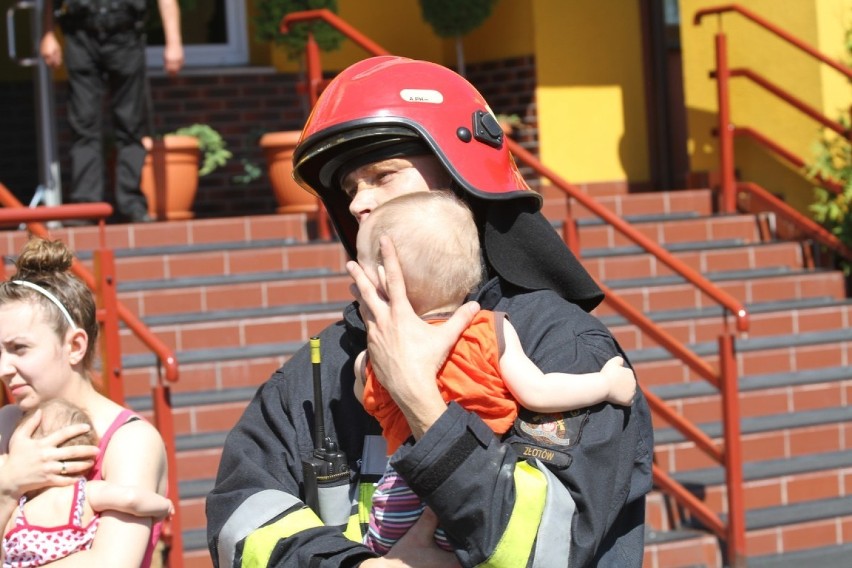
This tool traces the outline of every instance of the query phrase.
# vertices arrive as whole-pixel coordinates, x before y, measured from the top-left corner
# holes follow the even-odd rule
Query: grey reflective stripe
[[[571,532],[572,522],[576,507],[574,500],[569,491],[554,474],[537,459],[535,463],[537,468],[544,473],[547,481],[547,494],[535,546],[535,554],[532,568],[564,568],[569,566],[569,562],[571,546]]]
[[[249,535],[288,509],[303,502],[295,497],[282,491],[272,490],[265,490],[254,494],[243,502],[231,515],[220,531],[218,542],[219,568],[229,568],[233,566],[237,545]]]
[[[345,528],[351,515],[352,507],[352,501],[350,497],[350,486],[347,482],[336,486],[328,487],[320,487],[318,490],[318,504],[320,511],[319,515],[324,524],[332,526]]]

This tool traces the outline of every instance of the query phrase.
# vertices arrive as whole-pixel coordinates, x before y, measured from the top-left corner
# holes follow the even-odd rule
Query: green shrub
[[[820,137],[814,146],[815,160],[808,166],[807,175],[816,180],[829,180],[842,186],[842,190],[838,193],[820,186],[814,187],[814,201],[809,207],[815,220],[821,224],[847,246],[852,246],[852,216],[849,211],[852,204],[852,145],[848,139],[827,128],[823,128]],[[848,59],[852,58],[852,29],[846,30],[845,43]],[[850,115],[844,112],[838,120],[846,131],[850,132]],[[852,267],[848,261],[843,260],[840,264],[848,277],[852,271]]]
[[[259,0],[256,4],[257,12],[254,20],[256,25],[256,38],[261,41],[272,41],[284,48],[288,58],[295,60],[299,58],[304,52],[309,30],[312,32],[320,50],[325,51],[331,51],[339,48],[344,38],[343,34],[334,28],[322,21],[298,24],[291,27],[287,34],[282,34],[279,29],[282,18],[286,15],[294,12],[319,9],[326,9],[337,14],[337,0]]]

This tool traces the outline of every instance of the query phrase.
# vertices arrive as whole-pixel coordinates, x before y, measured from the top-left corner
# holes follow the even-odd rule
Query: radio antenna
[[[319,337],[311,337],[310,340],[311,359],[313,375],[314,437],[314,445],[315,449],[319,449],[323,448],[325,438],[324,417],[324,407],[322,394],[321,373],[320,341]]]

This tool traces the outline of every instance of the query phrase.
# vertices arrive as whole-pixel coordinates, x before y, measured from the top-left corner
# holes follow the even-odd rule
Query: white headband
[[[13,280],[12,283],[18,285],[26,287],[34,290],[41,294],[49,300],[60,310],[72,329],[79,329],[68,311],[56,296],[44,288],[32,282],[20,280]]]

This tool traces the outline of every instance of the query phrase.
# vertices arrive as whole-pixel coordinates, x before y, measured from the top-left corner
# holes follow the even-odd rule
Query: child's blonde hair
[[[373,258],[381,260],[379,237],[386,233],[394,243],[404,277],[408,297],[416,313],[422,315],[433,310],[445,307],[457,307],[465,301],[466,296],[480,284],[483,276],[483,266],[478,232],[470,208],[448,189],[402,195],[384,203],[371,213],[373,227],[370,244]]]
[[[93,425],[87,413],[80,408],[61,398],[57,398],[42,402],[37,408],[42,410],[41,420],[33,435],[36,438],[43,438],[64,427],[76,424],[86,424],[90,427],[89,431],[70,438],[58,446],[61,447],[80,445],[98,445],[98,439]],[[32,414],[28,413],[25,418]]]

